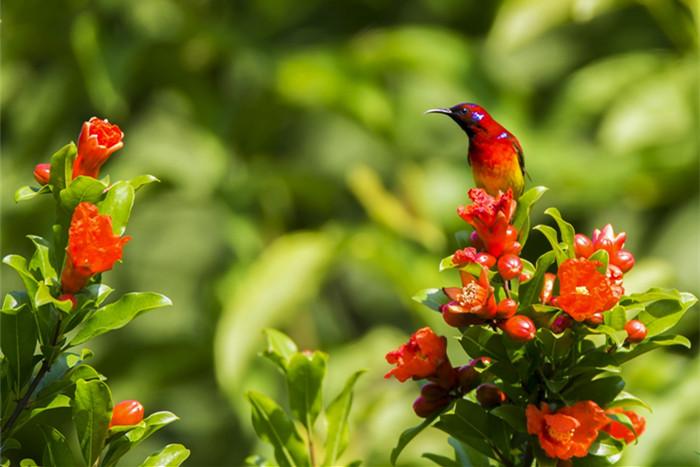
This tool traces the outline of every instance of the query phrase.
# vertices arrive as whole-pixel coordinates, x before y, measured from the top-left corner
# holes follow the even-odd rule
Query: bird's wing
[[[522,176],[526,175],[525,165],[524,160],[524,155],[523,150],[518,140],[514,138],[513,139],[513,146],[517,153],[521,172],[524,175]]]

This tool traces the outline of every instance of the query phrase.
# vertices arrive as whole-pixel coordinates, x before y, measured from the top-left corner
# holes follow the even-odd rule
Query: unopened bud
[[[36,165],[33,174],[35,179],[39,184],[44,185],[48,184],[50,179],[50,174],[51,164],[47,163],[41,163]]]
[[[495,385],[490,383],[483,383],[476,390],[476,399],[484,409],[492,409],[504,403],[506,399],[506,394]]]
[[[505,334],[512,339],[519,342],[526,342],[531,340],[535,337],[536,329],[535,325],[529,317],[522,315],[515,315],[508,319],[501,327]]]
[[[637,320],[631,320],[625,324],[625,330],[628,335],[627,341],[634,343],[642,342],[646,337],[648,332],[646,326],[641,321]]]

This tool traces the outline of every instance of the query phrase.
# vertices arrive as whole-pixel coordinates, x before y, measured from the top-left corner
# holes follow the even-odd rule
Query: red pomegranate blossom
[[[628,417],[634,430],[630,430],[627,426],[615,420],[610,419],[610,423],[603,428],[603,430],[615,438],[624,440],[627,444],[633,442],[644,433],[646,424],[645,418],[639,415],[634,412],[625,410],[621,407],[606,409],[605,413],[609,415],[623,414]]]
[[[598,312],[609,310],[618,302],[621,292],[619,288],[613,288],[608,277],[599,272],[597,268],[601,266],[600,262],[581,258],[567,260],[560,265],[558,273],[560,288],[560,294],[556,301],[557,305],[577,321],[582,321]]]
[[[540,445],[549,457],[567,460],[573,457],[585,457],[591,445],[597,437],[600,430],[610,422],[604,411],[594,401],[581,401],[571,406],[561,408],[557,412],[552,412],[548,404],[543,402],[538,409],[535,405],[529,404],[526,411],[528,433],[538,436]]]
[[[397,366],[385,374],[385,378],[396,377],[401,383],[410,378],[419,379],[426,378],[435,375],[439,368],[445,364],[449,364],[446,353],[446,338],[435,334],[429,327],[424,327],[415,332],[410,338],[408,342],[397,349],[386,354],[386,361]]]
[[[591,239],[582,234],[576,234],[575,239],[575,250],[577,257],[582,257],[587,258],[597,250],[604,250],[608,252],[609,258],[609,264],[616,266],[624,273],[628,271],[634,266],[635,260],[633,254],[623,248],[626,240],[627,235],[624,231],[616,235],[611,224],[607,224],[601,229],[595,229]]]
[[[451,301],[442,307],[443,317],[448,324],[459,327],[477,323],[484,319],[490,319],[496,317],[497,305],[493,293],[493,289],[489,283],[487,270],[482,268],[479,279],[475,279],[471,274],[464,272],[461,274],[462,282],[462,287],[449,287],[443,289],[444,293]]]
[[[120,128],[115,124],[109,123],[107,119],[102,120],[92,116],[89,121],[83,123],[82,130],[79,137],[77,148],[77,155],[73,167],[73,179],[82,175],[97,178],[101,167],[113,153],[123,147],[123,140],[124,135]]]
[[[482,189],[470,189],[468,194],[473,203],[467,207],[458,207],[458,214],[461,218],[474,227],[475,231],[489,254],[498,257],[505,253],[519,253],[520,245],[517,241],[517,232],[510,222],[515,212],[517,204],[510,189],[505,193],[500,194],[495,198],[491,196]]]
[[[66,260],[61,279],[63,293],[76,293],[84,287],[93,275],[110,270],[116,261],[121,259],[123,246],[129,241],[131,237],[120,237],[113,234],[111,216],[99,214],[97,206],[87,202],[82,202],[76,208],[72,217],[70,226]]]

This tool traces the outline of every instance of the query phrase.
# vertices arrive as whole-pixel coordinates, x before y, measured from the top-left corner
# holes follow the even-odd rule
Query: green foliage
[[[274,329],[266,329],[268,349],[262,354],[275,364],[284,376],[287,384],[288,398],[291,416],[287,414],[283,408],[272,399],[256,391],[249,391],[247,397],[252,409],[252,423],[259,438],[273,446],[275,459],[278,465],[288,467],[321,465],[326,466],[339,465],[338,460],[347,446],[349,435],[349,417],[352,405],[354,385],[363,371],[357,371],[348,378],[343,389],[323,410],[322,386],[326,375],[327,355],[319,351],[309,351],[299,352],[296,345],[288,336]],[[322,410],[325,417],[326,427],[324,449],[325,453],[322,463],[318,465],[314,441],[320,438],[314,427],[314,423]],[[268,465],[263,457],[248,458],[248,465]],[[295,420],[305,429],[303,438],[295,424]]]

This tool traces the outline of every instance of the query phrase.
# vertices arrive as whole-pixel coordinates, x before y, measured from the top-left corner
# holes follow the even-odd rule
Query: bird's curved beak
[[[452,111],[449,109],[440,108],[436,108],[434,109],[430,109],[425,111],[424,114],[434,113],[438,113],[443,114],[450,116],[452,115]]]

